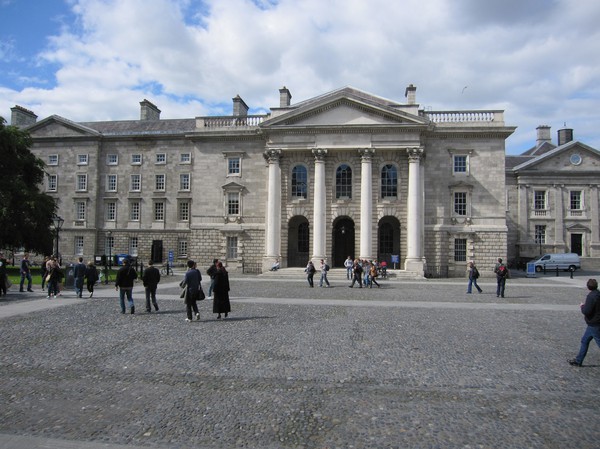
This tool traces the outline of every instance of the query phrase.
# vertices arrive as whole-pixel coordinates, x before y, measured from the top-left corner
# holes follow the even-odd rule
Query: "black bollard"
[[[570,269],[570,279],[573,279],[574,271],[573,269]]]
[[[559,269],[557,265],[556,270],[556,277],[559,277]]]

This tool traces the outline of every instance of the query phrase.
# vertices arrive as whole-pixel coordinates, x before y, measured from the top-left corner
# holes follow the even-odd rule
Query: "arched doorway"
[[[392,255],[398,255],[401,262],[400,245],[400,222],[395,216],[386,216],[379,221],[378,230],[378,253],[377,257],[379,261],[387,261],[388,266],[392,266]]]
[[[332,244],[332,260],[331,262],[333,267],[344,267],[344,262],[348,256],[355,257],[355,225],[353,220],[348,217],[340,217],[334,221],[333,227]]]
[[[295,216],[289,221],[288,228],[288,238],[287,261],[288,267],[305,267],[309,259],[309,224],[307,218],[303,216]]]

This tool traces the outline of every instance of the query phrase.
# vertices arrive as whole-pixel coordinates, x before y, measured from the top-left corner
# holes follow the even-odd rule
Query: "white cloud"
[[[483,2],[476,0],[443,0],[390,2],[386,0],[278,0],[207,0],[201,3],[189,0],[72,0],[77,21],[65,27],[42,53],[44,62],[57,67],[55,88],[0,89],[0,101],[24,105],[42,116],[56,113],[75,120],[136,118],[139,113],[139,101],[147,97],[161,109],[165,118],[231,113],[231,98],[239,93],[250,107],[261,110],[278,105],[278,89],[285,84],[292,92],[294,103],[348,84],[380,96],[402,101],[405,87],[411,82],[418,87],[417,101],[433,109],[506,109],[506,124],[520,126],[516,134],[508,140],[512,151],[522,151],[535,143],[535,126],[546,123],[556,130],[565,122],[575,129],[575,137],[600,149],[600,139],[594,129],[600,115],[597,109],[600,82],[599,35],[600,3],[594,0],[519,0]]]

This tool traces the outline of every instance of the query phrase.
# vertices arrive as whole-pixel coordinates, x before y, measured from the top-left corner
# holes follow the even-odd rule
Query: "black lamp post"
[[[62,227],[64,223],[64,219],[58,215],[54,214],[52,218],[53,225],[56,233],[56,238],[55,255],[60,262],[59,249],[59,234]]]
[[[109,262],[108,260],[109,269],[113,268],[112,267],[112,233],[111,231],[107,231],[107,237],[109,249]]]

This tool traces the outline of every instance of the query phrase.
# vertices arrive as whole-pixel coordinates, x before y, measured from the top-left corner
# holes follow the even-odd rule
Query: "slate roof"
[[[187,119],[171,119],[149,120],[102,121],[98,122],[79,122],[78,124],[95,130],[106,136],[146,135],[155,135],[182,134],[196,131],[196,121],[194,117]]]

